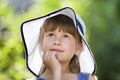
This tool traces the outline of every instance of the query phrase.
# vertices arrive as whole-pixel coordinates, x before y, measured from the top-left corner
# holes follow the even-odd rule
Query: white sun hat
[[[41,17],[26,21],[21,25],[21,33],[25,49],[26,55],[26,62],[28,70],[36,76],[38,75],[40,70],[43,63],[42,62],[41,51],[39,47],[39,41],[40,29],[42,26],[42,25],[46,19],[57,15],[62,14],[69,17],[73,20],[74,24],[77,29],[79,33],[82,38],[83,44],[83,49],[81,53],[79,58],[80,66],[81,73],[84,73],[95,74],[96,70],[96,63],[92,52],[86,40],[84,34],[85,36],[86,27],[82,19],[76,14],[75,14],[74,10],[69,7],[64,7],[66,8],[63,8],[59,10],[53,12]]]

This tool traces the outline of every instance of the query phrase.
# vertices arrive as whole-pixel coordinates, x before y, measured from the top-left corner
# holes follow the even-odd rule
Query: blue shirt
[[[78,80],[89,80],[89,74],[78,74]],[[35,80],[45,80],[42,78],[38,78]]]
[[[89,80],[89,74],[78,74],[78,80]]]

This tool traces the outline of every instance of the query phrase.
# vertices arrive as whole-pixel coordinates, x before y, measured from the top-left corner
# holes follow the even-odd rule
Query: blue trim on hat
[[[76,17],[76,27],[77,25],[84,36],[84,32],[81,24]]]
[[[90,52],[90,53],[94,61],[94,69],[92,73],[92,75],[96,74],[96,70],[97,70],[97,65],[96,65],[96,62],[89,46],[87,43],[84,39],[83,40],[85,43]],[[77,19],[77,17],[75,16],[75,20],[76,20],[76,27],[77,27],[77,29],[79,29],[83,35],[83,37],[85,33],[84,33],[82,25],[79,20]],[[80,34],[81,35],[81,34]],[[82,36],[81,36],[82,37]]]

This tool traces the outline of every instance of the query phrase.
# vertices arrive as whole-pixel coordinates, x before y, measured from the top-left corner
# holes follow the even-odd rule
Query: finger
[[[50,58],[53,53],[53,51],[50,51],[48,56],[49,56]]]
[[[53,58],[52,57],[53,51],[47,51],[46,56],[45,54],[45,59],[49,61]]]
[[[58,60],[58,54],[55,54],[55,56]]]
[[[43,54],[43,60],[46,60],[49,54],[49,51],[45,51]]]
[[[57,53],[54,51],[52,55],[52,57],[58,59]]]
[[[55,58],[58,58],[58,55],[54,50],[53,55]]]

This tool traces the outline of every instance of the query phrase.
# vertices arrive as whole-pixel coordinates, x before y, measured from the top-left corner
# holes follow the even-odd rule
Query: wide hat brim
[[[80,67],[81,73],[84,73],[95,74],[96,70],[96,63],[92,52],[84,36],[85,32],[85,29],[86,27],[82,19],[76,14],[74,13],[76,12],[72,11],[74,10],[68,7],[64,7],[66,8],[63,8],[59,10],[53,12],[44,16],[30,20],[24,22],[21,26],[21,33],[25,49],[26,53],[26,61],[27,67],[31,73],[32,73],[36,76],[38,75],[40,70],[43,63],[42,62],[41,51],[39,47],[39,41],[40,29],[42,26],[42,25],[46,19],[51,17],[54,16],[61,14],[65,15],[71,18],[73,21],[79,33],[82,38],[83,44],[83,48],[82,52],[81,52],[79,57]]]

